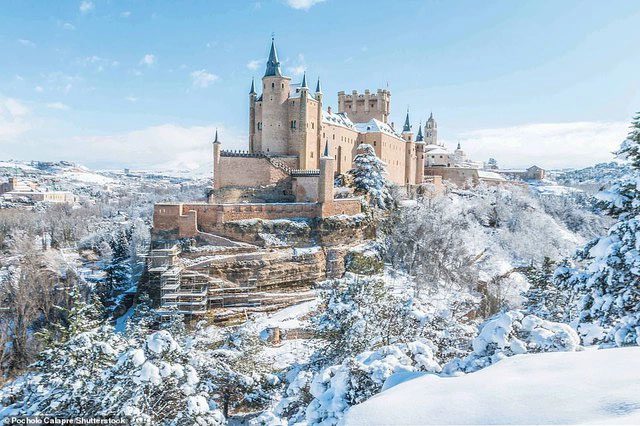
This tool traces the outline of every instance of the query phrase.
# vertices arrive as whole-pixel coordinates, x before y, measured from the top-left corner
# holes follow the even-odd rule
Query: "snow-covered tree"
[[[559,283],[571,289],[579,299],[578,313],[579,329],[582,334],[594,336],[594,326],[600,329],[600,337],[585,339],[595,343],[615,344],[619,346],[640,344],[640,169],[640,113],[633,120],[631,131],[618,153],[622,157],[627,159],[631,165],[630,172],[615,182],[610,189],[601,195],[603,208],[617,220],[606,235],[591,241],[575,255],[578,266],[574,269],[563,267],[558,269],[557,274]]]
[[[66,417],[87,416],[94,415],[100,401],[101,379],[105,371],[115,364],[118,355],[124,346],[124,341],[121,336],[116,334],[111,326],[96,319],[98,307],[83,303],[78,296],[74,296],[74,303],[69,315],[66,327],[56,330],[60,341],[50,342],[50,347],[41,352],[39,359],[33,366],[33,371],[22,376],[3,388],[0,394],[0,399],[3,407],[2,414],[18,416],[27,416],[44,415]]]
[[[568,319],[569,315],[570,294],[563,289],[559,288],[553,279],[556,265],[550,258],[545,257],[541,266],[531,264],[525,271],[524,274],[530,285],[528,289],[524,294],[523,310],[528,313],[532,314],[547,320],[558,321],[562,321]]]
[[[374,147],[369,144],[360,144],[357,148],[358,153],[353,159],[354,167],[349,172],[353,177],[353,183],[357,191],[368,195],[370,200],[371,205],[383,209],[388,207],[392,201],[389,192],[387,181],[385,177],[386,171],[386,164],[376,156]]]
[[[240,329],[224,333],[220,336],[210,336],[210,329],[199,331],[190,346],[196,355],[192,357],[193,365],[202,373],[204,386],[209,390],[220,407],[224,416],[228,417],[231,411],[241,407],[245,409],[264,408],[271,399],[270,389],[279,383],[277,377],[269,373],[269,367],[259,360],[260,344],[258,337],[252,334],[248,330]]]
[[[124,417],[133,422],[143,422],[147,424],[186,425],[219,425],[224,423],[224,418],[206,387],[202,385],[199,374],[189,361],[190,356],[182,341],[176,340],[168,330],[160,330],[149,334],[142,342],[132,341],[125,353],[119,357],[117,364],[105,374],[101,384],[103,388],[100,408],[98,415],[103,416]]]

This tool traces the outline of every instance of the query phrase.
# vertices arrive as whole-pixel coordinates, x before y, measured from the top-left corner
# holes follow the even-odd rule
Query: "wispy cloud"
[[[323,2],[326,0],[285,0],[286,4],[290,7],[297,10],[308,10],[315,5]]]
[[[16,41],[22,45],[28,47],[35,47],[36,45],[33,41],[26,39],[19,39]]]
[[[246,65],[248,69],[252,70],[256,70],[260,67],[261,63],[261,61],[259,60],[250,60]]]
[[[21,101],[11,98],[4,98],[0,97],[0,146],[2,146],[2,140],[7,140],[4,138],[17,138],[29,129],[29,125],[26,119],[30,111]],[[3,147],[3,152],[7,152],[6,147]]]
[[[145,54],[141,60],[140,61],[140,65],[152,66],[152,65],[156,63],[157,59],[156,59],[155,55],[151,54]]]
[[[95,8],[94,2],[86,0],[84,0],[80,2],[79,7],[79,11],[83,14],[89,13],[91,11]]]
[[[38,85],[39,86],[35,86],[34,89],[36,92],[40,93],[44,92],[44,88],[42,86]]]
[[[59,25],[62,28],[69,31],[72,31],[76,29],[76,27],[72,24],[68,22],[60,22]]]
[[[133,103],[137,102],[139,98],[134,96],[129,96],[125,97],[125,99],[126,100]]]
[[[496,158],[501,165],[507,167],[523,167],[535,164],[545,168],[585,167],[599,162],[611,161],[613,157],[612,152],[616,150],[628,133],[628,122],[569,122],[567,123],[546,123],[528,124],[502,128],[484,129],[467,132],[459,135],[462,147],[475,160],[486,160],[491,157]]]
[[[124,11],[120,13],[120,16],[123,18],[129,18],[131,16],[131,12],[129,11]]]
[[[202,88],[207,88],[211,84],[219,79],[219,76],[208,72],[204,69],[200,70],[192,71],[190,75],[193,87]]]
[[[70,109],[69,106],[61,102],[53,102],[51,103],[47,103],[46,106],[47,108],[57,110],[66,110]]]
[[[306,71],[307,67],[305,63],[305,59],[303,54],[298,54],[298,55],[296,59],[295,64],[292,65],[287,67],[288,72],[295,76],[299,76],[301,75]]]

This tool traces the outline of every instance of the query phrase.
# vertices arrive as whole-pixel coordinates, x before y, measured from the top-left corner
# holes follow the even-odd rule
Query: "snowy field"
[[[345,417],[343,425],[472,424],[640,424],[640,347],[519,355],[501,361],[485,369],[462,376],[446,378],[428,374],[396,385],[352,408]]]

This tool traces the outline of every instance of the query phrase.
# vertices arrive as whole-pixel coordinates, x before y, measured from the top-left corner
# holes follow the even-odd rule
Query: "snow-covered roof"
[[[356,130],[354,124],[347,116],[344,112],[340,113],[336,113],[330,112],[323,110],[323,123],[340,126],[354,130]]]
[[[300,98],[301,94],[301,89],[300,91],[302,84],[300,83],[291,83],[290,86],[290,91],[289,98]],[[312,94],[310,90],[307,90],[308,97],[311,99],[315,99],[314,95]]]
[[[356,128],[359,133],[381,132],[395,137],[399,139],[402,139],[400,135],[388,124],[386,124],[374,118],[364,123],[355,123]]]
[[[443,148],[443,146],[435,144],[426,144],[424,147],[424,149],[428,151],[428,150],[437,149]]]
[[[484,170],[478,170],[478,177],[482,179],[487,179],[505,181],[506,179],[501,175],[497,173]]]
[[[427,151],[425,152],[429,155],[436,154],[445,155],[443,154],[449,155],[450,153],[449,151],[442,147],[438,146],[437,148],[434,148]]]

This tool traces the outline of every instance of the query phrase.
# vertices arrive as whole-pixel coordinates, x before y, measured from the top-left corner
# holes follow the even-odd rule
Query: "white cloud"
[[[125,97],[125,99],[126,100],[133,103],[138,101],[139,98],[134,96],[129,96]]]
[[[0,97],[0,142],[6,140],[6,138],[16,138],[26,132],[30,127],[26,119],[30,111],[22,102],[12,98],[4,98]],[[2,152],[7,152],[3,146]]]
[[[19,43],[24,46],[29,47],[35,47],[36,45],[33,41],[26,39],[18,39],[18,43]]]
[[[212,83],[220,78],[216,75],[208,72],[204,69],[200,70],[194,71],[190,74],[192,81],[192,86],[200,88],[207,88]]]
[[[41,93],[45,90],[44,89],[43,87],[38,85],[39,86],[35,86],[34,89],[36,92]]]
[[[259,60],[250,60],[246,65],[248,69],[252,70],[256,70],[260,67],[261,63],[261,61]]]
[[[61,27],[66,30],[72,31],[76,29],[76,28],[73,24],[66,22],[65,22],[61,24]]]
[[[295,76],[299,76],[303,74],[306,70],[306,66],[304,65],[300,65],[293,67],[289,68],[290,73]]]
[[[612,152],[617,149],[628,133],[628,122],[569,122],[567,123],[542,123],[521,125],[503,128],[485,129],[467,132],[459,135],[462,147],[474,160],[486,160],[491,157],[496,158],[502,167],[523,167],[535,164],[545,168],[585,167],[600,162],[612,161],[613,157]]]
[[[89,12],[95,8],[94,2],[86,0],[84,0],[79,4],[79,9],[82,14],[85,14]]]
[[[308,10],[315,5],[323,2],[326,0],[286,0],[286,4],[292,8],[294,9],[301,10]]]
[[[220,126],[211,125],[186,127],[174,124],[161,125],[110,136],[97,136],[85,138],[76,138],[71,142],[63,142],[64,146],[57,149],[67,155],[71,160],[87,164],[90,158],[77,158],[77,153],[72,151],[74,146],[82,144],[85,155],[98,158],[106,164],[171,171],[190,170],[195,174],[210,175],[212,159],[211,140],[217,127],[224,149],[246,149],[246,137],[236,131]]]
[[[140,61],[140,65],[144,65],[151,66],[156,63],[156,59],[155,55],[151,54],[145,54],[141,60]]]
[[[69,108],[69,106],[61,102],[51,102],[53,103],[48,103],[46,104],[47,108],[57,110],[68,110]]]
[[[125,11],[121,12],[120,16],[124,18],[129,18],[131,16],[131,12],[129,11]]]

